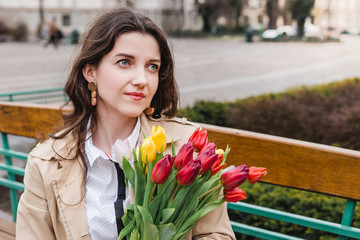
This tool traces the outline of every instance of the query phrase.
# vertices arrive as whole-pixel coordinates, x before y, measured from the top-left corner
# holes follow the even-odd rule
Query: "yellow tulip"
[[[223,149],[216,149],[215,153],[219,155],[221,154],[225,154],[224,153]]]
[[[156,151],[159,153],[163,152],[165,150],[166,146],[166,139],[165,130],[160,126],[157,127],[153,126],[152,127],[151,132],[151,136],[154,142],[156,147]]]
[[[146,162],[146,156],[147,158],[149,163],[153,161],[155,161],[154,160],[156,156],[156,147],[154,141],[153,141],[151,136],[146,138],[145,138],[142,143],[141,147],[142,157],[143,164],[147,163]]]

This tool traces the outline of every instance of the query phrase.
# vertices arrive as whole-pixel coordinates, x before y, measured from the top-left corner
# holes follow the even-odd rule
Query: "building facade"
[[[360,33],[360,0],[316,0],[313,12],[314,20],[314,24],[319,26],[323,29],[334,30],[340,32],[346,31],[351,33],[358,34]]]
[[[95,18],[98,14],[105,10],[120,6],[133,7],[145,13],[167,32],[182,30],[190,30],[194,31],[201,30],[203,24],[202,19],[197,10],[195,0],[88,0],[0,0],[0,21],[2,21],[12,28],[21,23],[26,23],[30,37],[36,39],[41,27],[41,22],[49,22],[55,18],[57,25],[65,35],[69,35],[72,31],[76,30],[82,33],[91,20]],[[319,26],[323,29],[336,29],[337,32],[346,31],[357,33],[360,31],[360,0],[316,0],[312,15],[314,24]],[[243,5],[240,22],[249,24],[255,29],[267,28],[269,20],[266,10],[267,0],[242,0]],[[286,0],[278,0],[279,7],[277,25],[279,26],[292,24],[290,17],[284,9]],[[225,13],[217,17],[217,24],[229,24],[229,17]],[[206,0],[197,0],[203,2]]]
[[[84,0],[0,0],[0,19],[10,27],[14,27],[20,23],[26,23],[30,37],[34,39],[40,30],[42,21],[47,23],[54,19],[57,25],[65,35],[69,35],[72,31],[76,30],[81,33],[85,31],[87,25],[99,14],[103,11],[116,7],[133,7],[145,13],[166,31],[185,30],[200,30],[202,25],[201,17],[200,19],[195,8],[194,0],[90,0],[92,1]]]

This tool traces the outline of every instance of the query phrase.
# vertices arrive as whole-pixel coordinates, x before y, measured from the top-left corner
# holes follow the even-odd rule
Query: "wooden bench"
[[[360,229],[350,227],[357,201],[360,200],[360,192],[358,187],[360,182],[360,152],[312,143],[239,130],[202,124],[202,127],[208,130],[210,140],[216,142],[219,147],[224,148],[229,143],[232,150],[228,159],[228,164],[239,165],[243,163],[250,165],[267,167],[269,173],[262,182],[344,198],[348,200],[341,223],[334,223],[278,211],[244,203],[228,204],[229,208],[313,228],[341,235],[340,239],[351,237],[360,239]],[[0,130],[4,140],[8,134],[31,137],[44,138],[48,132],[53,131],[53,126],[61,124],[59,109],[30,104],[0,102]],[[238,232],[265,239],[300,239],[293,237],[257,228],[239,223],[232,222],[233,229]],[[9,223],[0,223],[0,234],[14,234],[14,226]],[[1,149],[0,154],[12,156],[9,152]],[[9,176],[16,171],[11,172],[11,166],[6,167],[10,171]]]

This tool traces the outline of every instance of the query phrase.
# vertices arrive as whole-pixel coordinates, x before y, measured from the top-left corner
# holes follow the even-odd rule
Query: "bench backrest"
[[[265,166],[268,170],[268,175],[264,178],[263,182],[335,196],[350,199],[349,205],[347,205],[347,215],[351,215],[349,224],[349,216],[342,224],[349,226],[354,212],[356,201],[360,199],[360,192],[357,187],[360,180],[360,152],[328,146],[251,132],[209,125],[201,124],[203,128],[208,130],[210,141],[214,141],[220,147],[226,149],[226,144],[230,143],[231,151],[228,160],[228,164],[239,165],[243,163],[256,166]],[[0,102],[0,131],[3,135],[10,134],[43,139],[50,132],[54,131],[54,126],[58,126],[62,123],[59,109],[55,107],[46,107],[41,105]],[[235,209],[261,215],[255,207],[251,210],[247,210],[249,206],[242,204],[237,206],[229,205]],[[360,229],[350,229],[347,236],[360,237]],[[247,233],[246,227],[238,227],[235,222],[233,228],[240,232]],[[334,233],[343,234],[336,229],[342,229],[343,225],[335,227]],[[15,170],[8,175],[17,174]],[[270,215],[280,214],[273,211]],[[313,226],[310,218],[308,225]],[[12,156],[16,155],[7,154],[8,159]],[[262,235],[252,235],[261,237]],[[295,223],[299,224],[297,219]]]

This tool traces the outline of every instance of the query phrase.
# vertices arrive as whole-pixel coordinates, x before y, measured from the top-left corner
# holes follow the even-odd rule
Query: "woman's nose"
[[[138,70],[137,68],[132,82],[134,85],[138,85],[143,86],[147,84],[148,83],[148,79],[147,78],[145,69],[142,69],[138,68]]]

